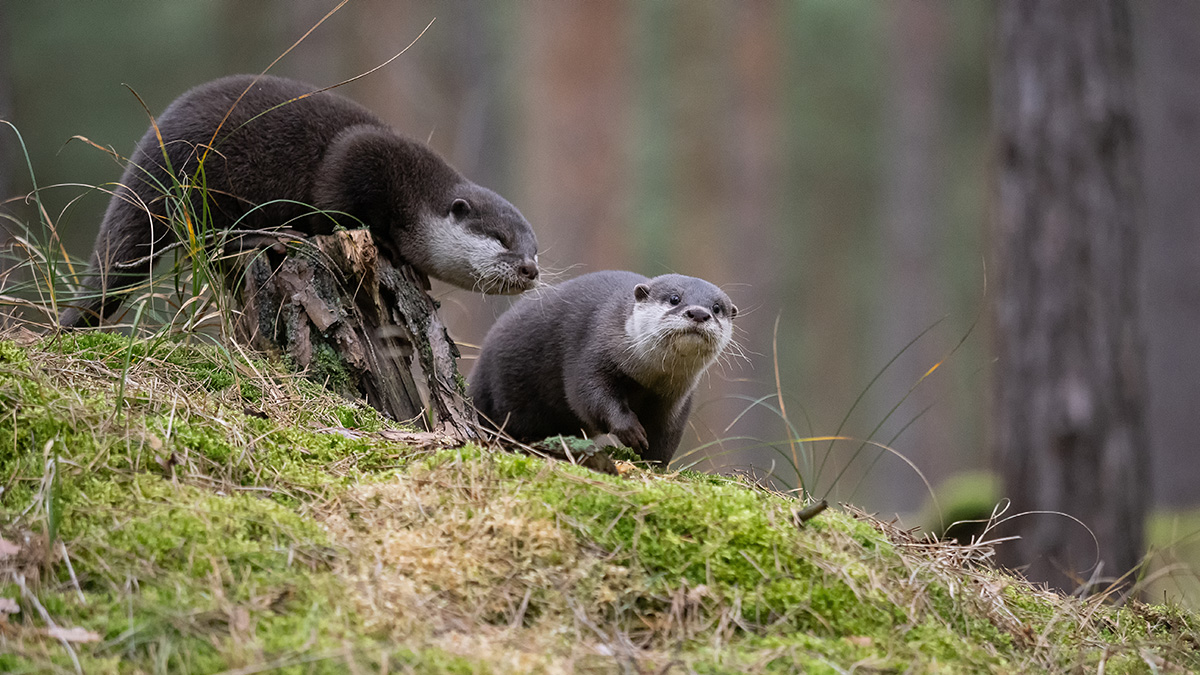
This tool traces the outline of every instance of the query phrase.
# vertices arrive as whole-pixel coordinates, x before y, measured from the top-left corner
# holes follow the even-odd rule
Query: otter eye
[[[722,312],[722,307],[719,303],[712,305],[712,312],[715,316],[719,316]]]
[[[681,300],[680,296],[677,294],[672,294],[669,298],[669,303],[672,305],[676,305],[680,304]]]
[[[471,211],[471,206],[465,199],[455,199],[452,203],[450,213],[455,217],[461,219],[469,215]]]

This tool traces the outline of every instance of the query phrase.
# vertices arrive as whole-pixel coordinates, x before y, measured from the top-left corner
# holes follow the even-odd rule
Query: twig
[[[86,605],[87,601],[82,591],[72,564],[69,557],[65,543],[60,541],[60,546],[63,558],[69,573],[70,578],[75,589],[81,604]]]
[[[798,525],[802,527],[804,523],[814,518],[828,508],[828,502],[823,499],[796,512],[796,517]]]

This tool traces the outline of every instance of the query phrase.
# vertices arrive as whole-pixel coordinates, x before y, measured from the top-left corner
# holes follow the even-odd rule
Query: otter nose
[[[698,307],[691,307],[683,312],[684,316],[696,322],[701,324],[707,321],[711,318],[711,314],[703,308],[696,306]]]
[[[536,280],[539,274],[537,263],[531,260],[526,260],[517,266],[517,274],[522,277],[530,281]]]

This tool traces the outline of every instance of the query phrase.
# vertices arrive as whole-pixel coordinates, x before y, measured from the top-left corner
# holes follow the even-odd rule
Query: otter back
[[[538,275],[536,237],[519,211],[499,195],[464,178],[426,145],[400,136],[362,106],[330,92],[315,93],[312,85],[276,77],[240,75],[223,78],[194,88],[174,101],[140,140],[111,199],[98,235],[85,285],[89,292],[59,319],[65,325],[92,324],[113,312],[130,289],[145,282],[163,248],[176,241],[175,231],[188,208],[190,225],[209,237],[226,229],[262,230],[286,227],[308,234],[328,233],[336,227],[369,227],[377,246],[396,263],[408,263],[427,275],[462,287],[489,293],[519,293],[533,286]]]
[[[612,434],[647,460],[665,464],[673,455],[681,439],[698,378],[730,342],[736,308],[722,290],[702,279],[672,274],[650,279],[632,272],[608,271],[591,273],[523,298],[499,319],[488,334],[469,379],[469,392],[484,424],[496,428],[521,441],[532,441],[558,434],[577,435]]]

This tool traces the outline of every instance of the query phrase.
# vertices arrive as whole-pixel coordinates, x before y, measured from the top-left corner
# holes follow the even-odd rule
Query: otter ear
[[[738,308],[731,303],[730,306],[729,315],[730,319],[735,318],[738,313]]]
[[[645,284],[638,284],[634,290],[635,301],[640,301],[645,300],[650,294],[650,288]]]

